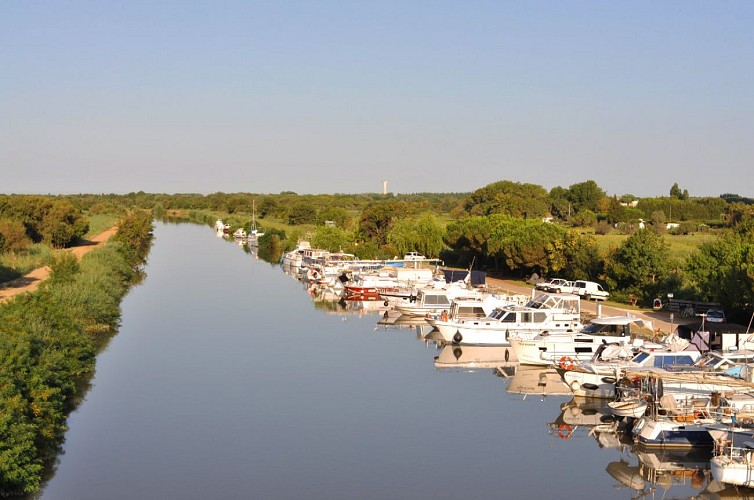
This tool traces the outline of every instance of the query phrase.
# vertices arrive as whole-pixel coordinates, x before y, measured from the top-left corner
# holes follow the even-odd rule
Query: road
[[[49,266],[45,266],[36,269],[21,277],[5,283],[0,284],[0,303],[1,303],[19,294],[29,292],[36,290],[43,281],[48,278],[50,274],[50,270]],[[85,254],[100,246],[117,232],[117,227],[114,226],[93,237],[89,240],[84,240],[78,245],[66,250],[70,252],[80,260]]]

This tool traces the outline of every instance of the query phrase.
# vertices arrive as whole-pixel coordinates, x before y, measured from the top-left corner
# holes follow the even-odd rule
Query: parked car
[[[424,260],[427,258],[426,257],[418,252],[409,252],[404,255],[404,260]]]
[[[535,286],[536,289],[548,292],[560,292],[561,287],[565,286],[569,283],[567,280],[559,278],[553,278],[544,282],[538,283]]]
[[[714,309],[709,309],[706,313],[706,321],[716,323],[725,323],[726,319],[724,311],[721,309],[716,309],[712,308]]]
[[[565,283],[566,280],[559,278],[550,278],[549,280],[538,283],[534,286],[537,290],[541,290],[545,292],[549,291],[551,285],[556,285],[561,283]]]
[[[596,300],[605,300],[609,297],[609,293],[598,283],[584,280],[578,280],[573,283],[572,293],[576,294],[587,300],[595,299]]]

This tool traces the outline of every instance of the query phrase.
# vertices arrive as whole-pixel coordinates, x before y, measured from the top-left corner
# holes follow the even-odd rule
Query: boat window
[[[632,361],[637,363],[641,363],[649,357],[649,353],[642,352],[642,353],[637,354],[632,360]]]
[[[654,366],[662,368],[672,365],[692,365],[693,361],[691,357],[687,355],[679,355],[677,356],[658,356],[655,360]]]
[[[501,309],[495,309],[490,315],[491,318],[498,320],[500,320],[505,313],[505,311]]]
[[[510,312],[504,316],[501,320],[502,322],[506,322],[515,323],[516,321],[516,313],[512,312]]]

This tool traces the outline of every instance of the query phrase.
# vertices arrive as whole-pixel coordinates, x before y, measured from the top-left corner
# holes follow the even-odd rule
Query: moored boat
[[[562,360],[568,359],[572,363],[579,361],[589,361],[603,343],[624,344],[631,341],[631,331],[632,325],[644,325],[644,320],[634,316],[614,316],[593,319],[587,326],[577,331],[566,332],[555,332],[551,331],[543,332],[533,338],[512,335],[510,341],[512,348],[516,351],[517,359],[523,364],[541,365],[543,366],[560,364]]]
[[[495,309],[488,317],[477,319],[463,319],[436,326],[446,342],[476,345],[510,345],[509,338],[515,335],[522,337],[532,337],[543,332],[563,332],[579,330],[583,326],[580,322],[580,305],[578,296],[540,293],[523,306],[508,306]]]

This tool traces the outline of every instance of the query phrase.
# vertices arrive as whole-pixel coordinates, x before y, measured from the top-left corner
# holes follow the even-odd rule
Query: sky
[[[197,193],[230,192],[323,194],[381,192],[383,179],[392,193],[472,191],[499,179],[552,187],[594,180],[610,195],[666,196],[675,181],[692,196],[754,195],[754,1],[412,1],[408,0],[144,1],[5,0],[0,3],[0,193]]]

